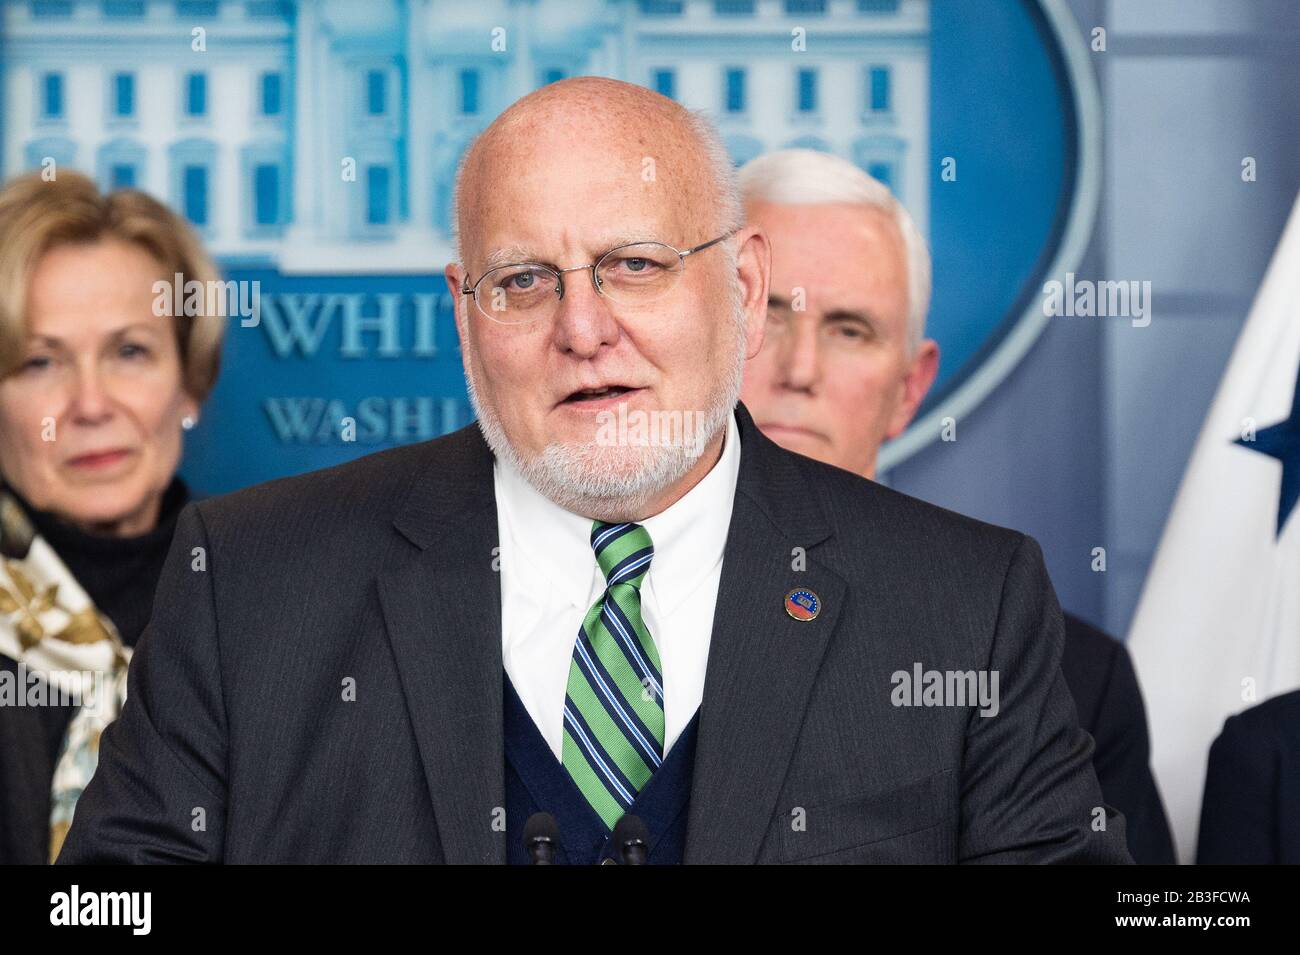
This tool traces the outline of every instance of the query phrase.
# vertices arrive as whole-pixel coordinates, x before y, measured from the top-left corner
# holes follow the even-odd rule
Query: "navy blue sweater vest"
[[[532,814],[541,811],[550,812],[558,822],[561,843],[554,857],[557,864],[591,865],[616,856],[605,825],[567,774],[543,738],[507,675],[504,679],[504,730],[507,861],[511,864],[527,864],[531,861],[521,841],[525,823]],[[682,863],[699,715],[698,710],[628,811],[643,820],[651,836],[646,860],[651,864],[677,864]]]

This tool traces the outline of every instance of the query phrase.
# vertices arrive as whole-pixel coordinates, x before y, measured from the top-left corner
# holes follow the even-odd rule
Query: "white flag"
[[[1168,519],[1131,628],[1129,645],[1144,692],[1150,724],[1153,770],[1165,800],[1181,862],[1193,862],[1209,747],[1229,716],[1277,694],[1300,687],[1300,506],[1294,506],[1294,490],[1283,493],[1284,468],[1289,490],[1300,480],[1298,370],[1300,366],[1300,205],[1297,201],[1215,396]]]

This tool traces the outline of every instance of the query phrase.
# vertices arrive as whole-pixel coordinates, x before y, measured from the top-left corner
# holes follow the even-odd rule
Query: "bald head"
[[[720,234],[741,226],[743,214],[733,166],[714,129],[707,120],[668,98],[637,85],[601,77],[579,77],[552,83],[516,101],[476,138],[464,156],[456,178],[454,224],[457,255],[463,263],[478,248],[479,225],[490,211],[528,215],[538,209],[499,210],[492,207],[502,195],[500,184],[505,180],[536,188],[528,193],[534,204],[565,202],[550,189],[555,180],[546,173],[557,164],[599,170],[599,179],[618,183],[639,197],[672,206],[688,235],[671,240],[694,244],[693,234]],[[520,193],[510,190],[516,202]]]
[[[443,270],[453,299],[469,396],[490,449],[544,495],[576,515],[604,520],[637,520],[670,505],[716,464],[740,388],[744,361],[761,347],[770,256],[765,235],[744,225],[732,165],[709,124],[672,101],[639,87],[607,79],[579,78],[550,85],[513,104],[469,148],[457,178],[458,259]],[[694,438],[661,440],[606,435],[603,423],[617,413],[639,421],[690,420]]]

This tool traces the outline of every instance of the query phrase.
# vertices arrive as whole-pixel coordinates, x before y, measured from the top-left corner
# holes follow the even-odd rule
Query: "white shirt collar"
[[[662,613],[669,613],[693,592],[708,571],[722,558],[738,480],[741,446],[734,413],[728,416],[722,452],[718,462],[695,486],[667,509],[641,522],[650,535],[656,552],[643,588],[649,588]],[[512,552],[529,567],[522,579],[544,580],[576,608],[585,613],[593,599],[593,594],[605,588],[590,545],[591,519],[568,512],[533,488],[517,470],[498,459],[493,468],[497,507],[505,514]]]

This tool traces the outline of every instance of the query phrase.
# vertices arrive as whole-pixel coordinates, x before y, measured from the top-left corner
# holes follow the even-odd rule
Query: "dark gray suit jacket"
[[[473,426],[437,440],[378,453],[340,467],[270,483],[189,507],[180,520],[149,625],[130,669],[129,702],[102,739],[99,769],[80,801],[60,862],[500,862],[505,860],[500,593],[493,562],[498,541],[490,451]],[[1102,812],[1090,737],[1080,729],[1061,671],[1063,621],[1037,546],[1030,538],[940,510],[848,473],[787,452],[763,437],[740,405],[741,466],[714,617],[689,808],[685,861],[693,863],[810,862],[1128,862],[1122,816]],[[1000,713],[983,718],[970,706],[895,707],[892,673],[924,669],[999,671]],[[824,606],[816,620],[796,621],[784,609],[784,597],[795,586],[814,590]]]

